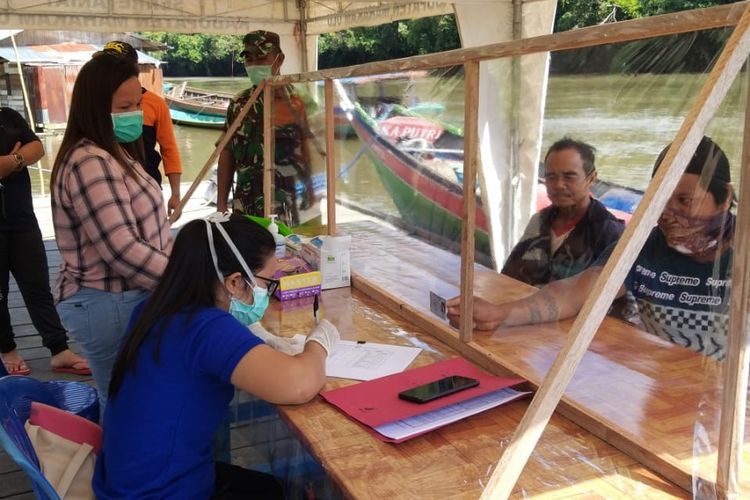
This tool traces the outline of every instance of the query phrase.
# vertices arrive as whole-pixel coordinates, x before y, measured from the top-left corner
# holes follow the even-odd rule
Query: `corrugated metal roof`
[[[22,64],[67,63],[84,62],[88,61],[93,53],[101,49],[101,45],[70,43],[63,44],[30,46],[18,47],[18,56]],[[161,61],[142,52],[138,51],[139,63],[144,64],[153,64],[157,66],[162,65]],[[0,58],[9,61],[16,61],[16,55],[12,47],[0,47]]]
[[[12,36],[22,32],[24,30],[18,29],[14,29],[10,30],[0,30],[0,40],[11,37]]]

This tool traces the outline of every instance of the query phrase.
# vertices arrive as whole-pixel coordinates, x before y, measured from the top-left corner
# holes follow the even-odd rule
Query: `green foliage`
[[[640,0],[643,7],[643,16],[649,16],[656,15],[685,10],[709,7],[725,4],[735,3],[740,0]]]
[[[725,42],[727,35],[726,30],[710,30],[680,35],[650,39],[623,44],[601,46],[571,51],[553,53],[551,61],[551,72],[556,73],[606,73],[610,72],[641,73],[703,72],[708,69]],[[739,0],[560,0],[555,23],[555,32],[598,24],[605,21],[613,21],[608,16],[613,13],[616,21],[731,3]]]
[[[560,0],[556,14],[555,27],[556,32],[599,24],[605,21],[619,21],[641,17],[641,0]]]
[[[433,17],[395,22],[379,26],[350,29],[321,35],[319,39],[319,67],[323,69],[405,57],[460,48],[460,40],[454,15]],[[725,38],[724,32],[710,31],[696,35],[690,42],[677,38],[665,41],[673,50],[660,44],[661,39],[632,44],[627,48],[607,46],[553,54],[552,71],[565,73],[620,71],[634,72],[655,71],[703,71],[722,45]],[[220,76],[245,74],[237,53],[242,50],[241,35],[222,35],[163,33],[144,33],[147,38],[167,44],[170,49],[156,56],[168,63],[164,69],[165,76]],[[690,9],[733,3],[740,0],[559,0],[555,22],[555,31],[563,31],[613,21],[618,21]],[[654,55],[660,51],[664,54],[664,62],[657,68]]]
[[[244,74],[244,69],[238,61],[238,54],[242,49],[242,36],[232,35],[186,34],[161,32],[143,33],[143,36],[151,40],[163,43],[170,47],[166,52],[153,54],[167,63],[164,69],[165,76],[224,76],[232,74]]]
[[[319,39],[319,65],[320,69],[345,66],[375,61],[399,58],[460,48],[460,41],[454,16],[447,15],[404,21],[400,21],[373,27],[355,28],[321,35]]]

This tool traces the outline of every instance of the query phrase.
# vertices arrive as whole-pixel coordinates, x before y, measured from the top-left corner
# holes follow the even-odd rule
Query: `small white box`
[[[320,259],[319,269],[321,273],[321,288],[324,290],[333,288],[346,287],[350,286],[351,281],[350,270],[350,257],[351,235],[344,236],[326,236],[320,249]]]

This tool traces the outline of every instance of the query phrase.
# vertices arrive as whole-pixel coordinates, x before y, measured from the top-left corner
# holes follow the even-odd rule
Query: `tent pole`
[[[28,114],[28,122],[32,129],[35,129],[35,120],[32,111],[29,98],[27,92],[22,66],[20,60],[20,56],[18,52],[15,36],[11,34],[11,39],[16,58],[16,62],[17,68],[19,74],[22,93],[23,98],[27,114]]]
[[[263,152],[264,156],[263,171],[264,216],[268,218],[272,213],[274,192],[273,181],[274,161],[273,146],[274,148],[272,122],[274,87],[266,82],[264,89],[264,99],[263,106],[264,110],[263,123]]]
[[[336,199],[336,188],[335,143],[335,139],[334,134],[335,130],[334,115],[334,96],[333,81],[329,79],[325,79],[325,112],[326,134],[326,161],[327,217],[328,235],[336,235],[336,207],[335,203]]]

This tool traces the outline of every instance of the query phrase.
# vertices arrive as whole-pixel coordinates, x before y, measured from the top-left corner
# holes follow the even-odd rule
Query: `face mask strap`
[[[219,222],[214,222],[215,227],[217,228],[228,245],[234,254],[240,264],[246,273],[253,287],[257,287],[257,283],[252,272],[251,272],[244,259],[224,228],[223,228]],[[216,259],[214,255],[211,256]],[[217,262],[215,259],[215,263]]]
[[[208,220],[204,220],[206,226],[208,242],[213,264],[220,282],[223,282],[224,278],[218,266],[218,260],[215,248],[211,226],[211,222]]]

